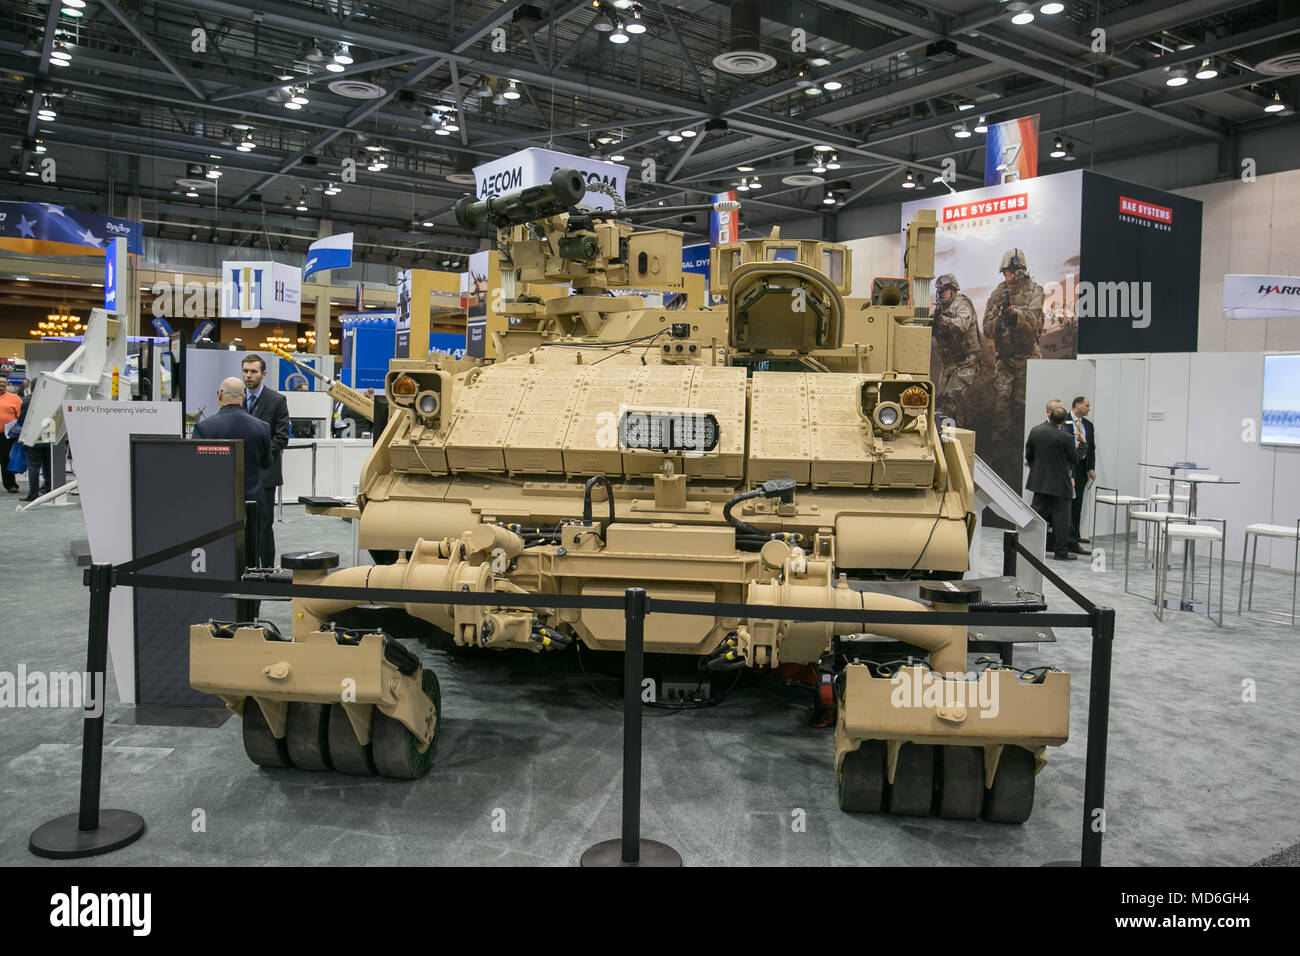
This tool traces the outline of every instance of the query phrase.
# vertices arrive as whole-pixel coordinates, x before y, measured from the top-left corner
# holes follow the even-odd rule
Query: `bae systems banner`
[[[625,199],[628,167],[612,163],[536,148],[528,148],[473,168],[476,185],[476,196],[480,199],[487,199],[528,187],[549,183],[552,173],[558,168],[573,167],[586,179],[589,189],[582,202],[592,209],[611,210],[615,208],[613,197],[590,187],[598,185],[612,188],[621,199]]]
[[[1080,285],[1075,308],[1079,317],[1079,350],[1080,354],[1140,352],[1193,352],[1197,349],[1202,202],[1087,171],[1083,179]]]
[[[1019,428],[996,427],[994,423],[1023,422],[1027,360],[1074,358],[1078,327],[1070,295],[1079,278],[1082,171],[1077,170],[904,203],[902,210],[903,229],[919,209],[936,210],[934,299],[929,303],[933,332],[932,379],[936,384],[937,414],[978,432],[978,452],[1012,488],[1021,488],[1023,441]]]

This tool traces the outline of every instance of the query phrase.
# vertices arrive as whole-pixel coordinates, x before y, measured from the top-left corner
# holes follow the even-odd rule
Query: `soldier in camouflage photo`
[[[1004,254],[999,267],[1004,280],[996,286],[988,301],[984,315],[984,328],[993,339],[996,349],[996,367],[994,380],[999,420],[1016,426],[1023,421],[1025,401],[1027,360],[1041,358],[1040,343],[1044,327],[1044,289],[1030,277],[1026,257],[1022,249],[1014,248]]]
[[[932,318],[932,334],[941,366],[937,399],[937,410],[940,415],[953,418],[958,424],[969,426],[967,397],[975,383],[983,339],[975,308],[969,297],[961,293],[959,284],[952,274],[938,276],[935,285],[936,303]]]

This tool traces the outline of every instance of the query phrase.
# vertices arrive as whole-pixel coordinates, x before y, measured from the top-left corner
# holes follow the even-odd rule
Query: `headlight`
[[[416,401],[416,407],[418,411],[422,416],[430,418],[436,416],[440,407],[440,401],[438,395],[431,391],[425,391],[419,395]]]
[[[901,419],[901,409],[896,403],[886,402],[878,405],[874,412],[874,420],[881,429],[888,431],[896,427]]]
[[[928,395],[927,390],[919,386],[914,386],[906,389],[900,397],[900,401],[903,406],[910,407],[928,407]]]
[[[395,379],[392,384],[392,392],[395,398],[403,398],[408,399],[414,396],[418,390],[418,386],[414,379],[406,375],[402,375]]]

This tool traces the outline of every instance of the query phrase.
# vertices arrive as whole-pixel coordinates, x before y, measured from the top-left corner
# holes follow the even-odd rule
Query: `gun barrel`
[[[549,182],[481,200],[466,196],[456,202],[454,211],[457,222],[464,229],[477,229],[484,221],[498,227],[523,224],[568,211],[578,204],[586,194],[586,182],[576,168],[562,167],[554,171]]]
[[[291,354],[276,346],[272,345],[267,348],[281,358],[288,360],[296,367],[301,370],[310,374],[316,378],[327,383],[331,381],[328,377],[316,369],[296,359]]]

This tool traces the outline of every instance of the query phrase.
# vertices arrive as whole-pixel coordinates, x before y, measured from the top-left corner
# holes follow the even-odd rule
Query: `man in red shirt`
[[[12,383],[0,379],[3,384],[3,390],[0,394],[0,475],[2,475],[4,490],[10,493],[17,493],[19,489],[14,473],[8,471],[8,464],[14,440],[8,433],[20,413],[22,405],[21,397],[13,391]]]

